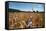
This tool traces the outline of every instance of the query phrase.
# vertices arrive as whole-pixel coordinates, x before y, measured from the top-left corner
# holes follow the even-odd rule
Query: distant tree
[[[34,10],[33,12],[35,12]]]
[[[38,9],[37,12],[39,12]]]

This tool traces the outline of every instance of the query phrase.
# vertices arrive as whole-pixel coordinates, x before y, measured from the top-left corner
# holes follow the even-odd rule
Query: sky
[[[13,2],[9,2],[9,8],[14,9],[18,9],[22,11],[39,11],[39,12],[44,11],[44,7],[43,6],[45,5],[41,4],[37,4],[33,3],[35,4],[29,3],[19,3]],[[33,9],[34,10],[32,10],[32,9]]]

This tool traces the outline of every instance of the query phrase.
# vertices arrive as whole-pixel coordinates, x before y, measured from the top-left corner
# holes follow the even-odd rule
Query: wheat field
[[[44,19],[45,21],[44,13],[31,13],[27,12],[29,13],[21,12],[13,12],[15,13],[9,12],[9,29],[13,29],[20,28],[27,28],[27,23],[28,19],[31,19],[32,20],[32,24],[31,28],[39,28],[44,26]]]

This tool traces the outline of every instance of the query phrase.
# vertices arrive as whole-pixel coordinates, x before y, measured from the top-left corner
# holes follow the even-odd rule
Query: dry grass
[[[24,27],[28,25],[26,23],[27,19],[31,18],[32,20],[32,28],[41,27],[44,25],[44,21],[43,23],[44,19],[44,13],[26,13],[22,12],[18,13],[20,12],[10,13],[9,11],[9,29],[22,28],[26,28]]]

